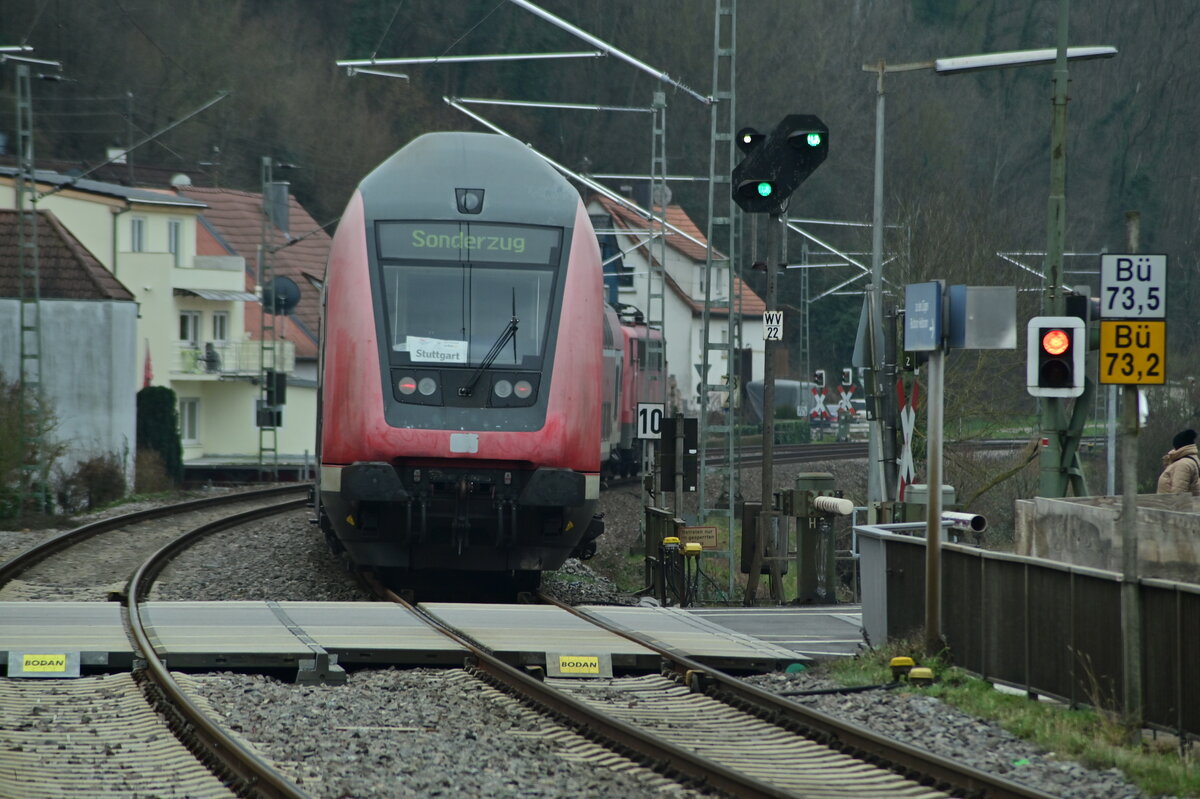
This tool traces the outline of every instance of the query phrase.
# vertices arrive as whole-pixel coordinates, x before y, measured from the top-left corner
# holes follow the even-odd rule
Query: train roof
[[[395,153],[365,177],[359,186],[368,218],[377,219],[439,219],[459,221],[477,220],[548,224],[567,227],[573,226],[580,201],[579,194],[570,183],[530,149],[515,139],[497,134],[462,132],[440,132],[421,135]],[[461,213],[458,208],[455,189],[484,189],[484,201],[481,215]]]

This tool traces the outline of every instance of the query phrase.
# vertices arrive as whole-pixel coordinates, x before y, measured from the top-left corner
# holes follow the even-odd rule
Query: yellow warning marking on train
[[[559,655],[559,669],[561,673],[568,674],[600,674],[600,659],[596,656],[583,656]]]
[[[65,672],[67,667],[67,656],[63,654],[24,654],[22,660],[22,670],[26,672]]]

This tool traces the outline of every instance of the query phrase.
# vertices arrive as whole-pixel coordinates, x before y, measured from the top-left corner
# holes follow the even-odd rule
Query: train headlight
[[[508,380],[502,379],[495,382],[493,389],[496,396],[503,399],[509,397],[513,391],[513,384]]]
[[[404,376],[399,379],[397,386],[401,394],[406,395],[411,395],[417,390],[418,386],[417,380],[413,377],[409,376]]]
[[[422,377],[416,387],[423,396],[431,396],[437,391],[437,383],[433,377]]]
[[[514,390],[516,396],[521,399],[527,399],[531,396],[533,387],[529,381],[525,380],[520,380],[515,383]]]

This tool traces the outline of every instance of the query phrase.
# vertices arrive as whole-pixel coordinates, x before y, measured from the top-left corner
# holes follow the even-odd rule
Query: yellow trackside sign
[[[80,676],[81,653],[77,651],[48,652],[44,651],[17,651],[9,650],[7,661],[7,677],[12,678],[74,678]]]
[[[546,652],[546,674],[550,677],[585,679],[590,678],[611,678],[613,673],[611,655],[607,653],[582,654]]]
[[[600,675],[600,661],[598,656],[559,655],[559,671],[565,674],[573,674]]]
[[[65,673],[67,666],[67,655],[63,654],[24,654],[22,660],[22,670],[28,672],[52,672]]]
[[[1161,385],[1165,383],[1166,364],[1165,354],[1166,320],[1140,319],[1125,320],[1100,320],[1100,356],[1098,372],[1100,384]]]
[[[67,672],[67,655],[25,655],[19,665],[27,672]]]

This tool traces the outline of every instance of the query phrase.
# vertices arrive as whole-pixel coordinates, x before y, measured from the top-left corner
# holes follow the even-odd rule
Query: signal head
[[[1052,356],[1059,356],[1064,354],[1071,346],[1071,337],[1066,331],[1058,328],[1050,328],[1048,329],[1042,329],[1041,346],[1045,353]]]
[[[766,135],[761,133],[752,127],[744,127],[737,132],[736,141],[737,146],[743,153],[748,154],[762,143],[766,139]]]
[[[787,132],[787,142],[791,148],[801,150],[809,150],[821,147],[826,141],[826,132],[819,130],[806,130],[798,129]]]
[[[733,198],[738,205],[747,211],[768,213],[777,210],[780,206],[784,198],[780,197],[776,182],[770,179],[752,178],[738,181],[735,187]]]
[[[1034,317],[1029,321],[1027,329],[1027,390],[1032,396],[1049,397],[1077,397],[1083,393],[1085,376],[1085,324],[1079,317],[1062,316],[1058,317]]]
[[[767,136],[748,127],[738,131],[737,144],[747,156],[734,168],[732,176],[733,199],[742,210],[751,213],[779,213],[789,197],[827,157],[829,144],[827,127],[817,116],[794,114],[785,117]]]

